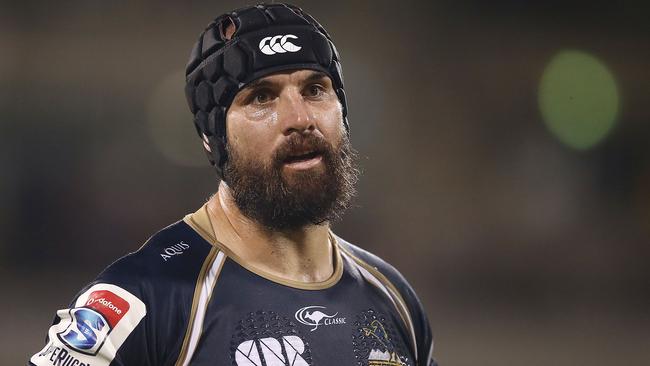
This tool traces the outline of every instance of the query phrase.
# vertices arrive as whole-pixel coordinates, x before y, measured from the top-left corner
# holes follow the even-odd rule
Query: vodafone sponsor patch
[[[58,310],[57,314],[61,321],[51,327],[48,333],[49,343],[38,353],[33,356],[30,361],[36,365],[79,365],[108,366],[126,339],[146,314],[146,306],[141,300],[122,288],[111,284],[96,284],[90,288],[77,298],[74,308]]]
[[[86,302],[85,307],[94,309],[105,316],[110,323],[111,327],[115,327],[117,324],[128,311],[130,307],[128,302],[112,292],[107,290],[93,291]]]

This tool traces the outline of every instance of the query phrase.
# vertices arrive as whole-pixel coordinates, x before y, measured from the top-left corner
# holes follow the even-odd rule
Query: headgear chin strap
[[[211,164],[215,167],[219,178],[223,178],[223,168],[227,159],[226,148],[226,113],[238,91],[252,81],[278,71],[294,69],[311,69],[323,72],[331,78],[336,93],[342,106],[343,119],[348,135],[347,106],[339,55],[329,35],[317,21],[297,7],[286,4],[264,4],[240,9],[221,15],[208,25],[193,48],[186,70],[186,84],[185,91],[188,103],[194,116],[194,123],[199,136],[205,135],[211,151],[206,151]],[[224,34],[229,23],[234,26],[235,32],[228,40]]]

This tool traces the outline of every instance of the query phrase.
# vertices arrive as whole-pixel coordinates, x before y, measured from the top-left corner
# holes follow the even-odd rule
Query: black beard
[[[356,153],[352,148],[347,135],[342,138],[336,150],[325,140],[312,134],[302,135],[294,133],[273,155],[269,165],[259,160],[245,159],[228,144],[227,147],[228,159],[224,167],[224,179],[231,190],[235,203],[244,215],[272,231],[293,231],[312,224],[317,225],[339,219],[348,207],[356,192],[355,186],[358,179],[359,171],[356,167]],[[307,148],[322,155],[322,165],[303,171],[295,171],[284,177],[282,168],[288,157],[300,148]]]

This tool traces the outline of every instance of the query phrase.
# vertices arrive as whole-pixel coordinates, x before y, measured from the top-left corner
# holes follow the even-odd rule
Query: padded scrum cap
[[[342,71],[338,53],[329,35],[317,21],[297,7],[286,4],[262,4],[236,10],[219,16],[207,26],[192,49],[186,69],[186,84],[185,91],[189,107],[194,116],[194,123],[200,137],[206,136],[211,150],[206,152],[219,177],[223,179],[223,168],[226,161],[226,113],[237,92],[250,82],[275,72],[294,69],[310,69],[323,72],[331,78],[335,92],[342,106],[344,124],[348,133],[347,108]],[[230,23],[234,28],[234,33],[228,37],[223,36]]]

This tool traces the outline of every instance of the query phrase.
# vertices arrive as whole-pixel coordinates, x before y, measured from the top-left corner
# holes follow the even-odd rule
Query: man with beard
[[[196,128],[220,180],[217,191],[202,208],[155,234],[137,251],[113,263],[77,296],[68,309],[58,310],[44,348],[30,359],[31,365],[234,365],[238,366],[319,365],[435,365],[432,356],[433,341],[427,318],[417,297],[404,278],[386,262],[333,234],[329,223],[340,216],[352,199],[357,175],[349,135],[345,95],[339,56],[328,33],[309,15],[290,4],[272,4],[243,8],[224,14],[208,25],[194,48],[187,67],[186,92]]]

